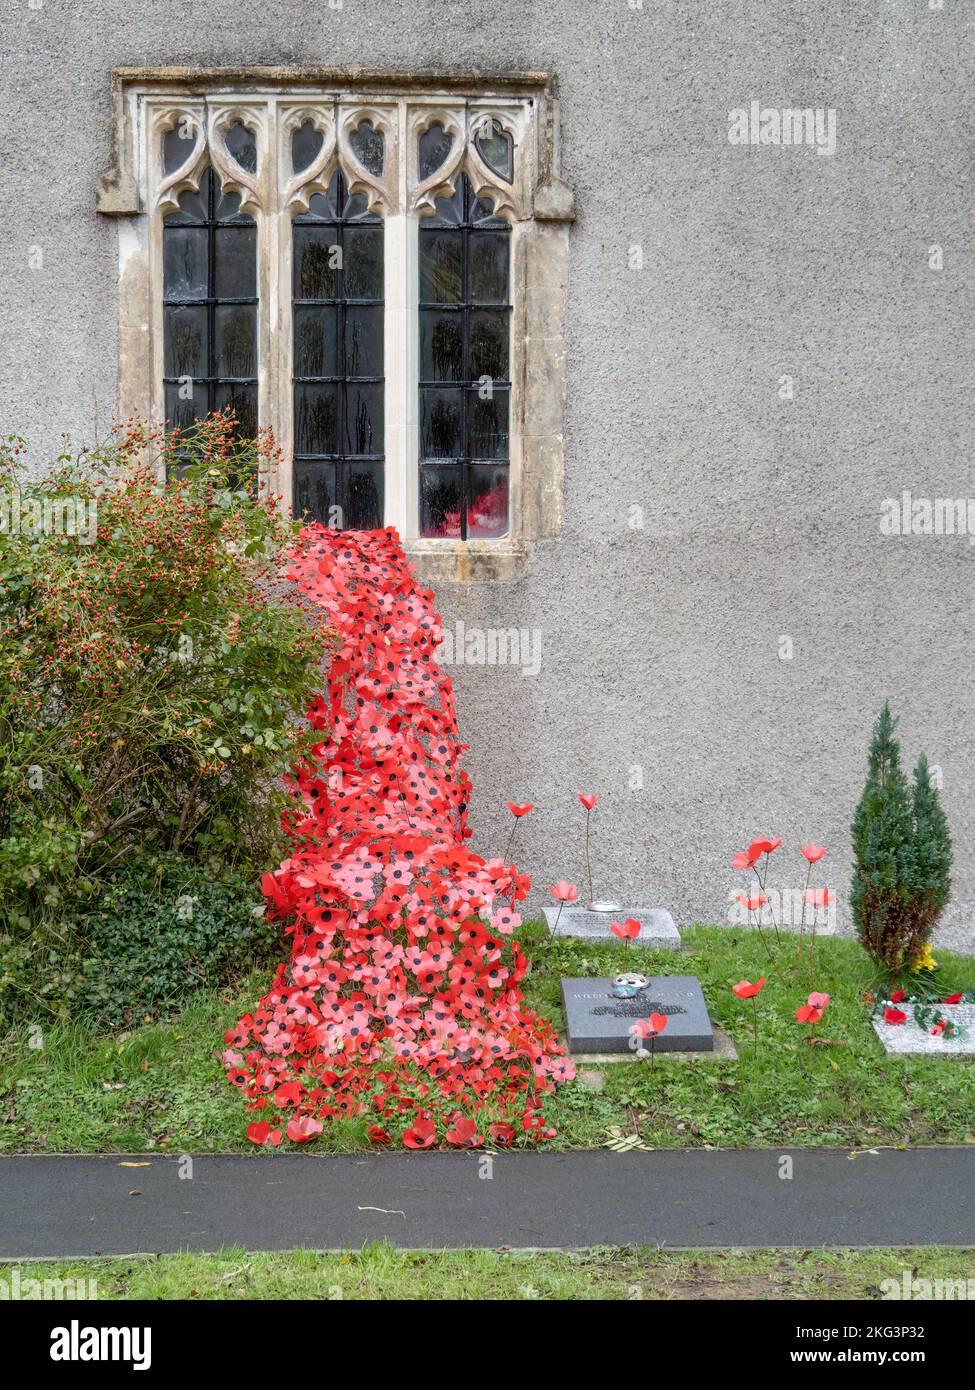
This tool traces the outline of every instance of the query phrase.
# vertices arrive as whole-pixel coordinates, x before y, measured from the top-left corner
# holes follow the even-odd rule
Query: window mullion
[[[292,471],[289,422],[292,391],[290,376],[290,297],[283,292],[282,275],[290,271],[281,242],[281,210],[282,172],[279,167],[278,102],[273,98],[269,103],[264,158],[265,207],[258,223],[258,283],[257,333],[258,417],[262,425],[269,426],[282,453],[282,461],[267,482],[267,487],[287,498],[291,497]]]
[[[464,223],[461,230],[461,410],[460,445],[461,458],[457,465],[460,471],[460,537],[466,541],[468,536],[469,492],[470,474],[468,440],[469,434],[468,427],[470,364],[470,327],[469,276],[470,232],[468,225],[467,190],[464,184]]]
[[[208,177],[207,206],[206,210],[207,222],[207,384],[206,392],[208,412],[214,412],[216,405],[216,307],[215,303],[216,287],[216,227],[217,189],[219,185],[219,177],[215,170],[211,170]]]
[[[407,105],[402,101],[398,111],[398,175],[395,204],[385,219],[385,265],[386,481],[385,523],[396,526],[404,540],[418,536],[418,378],[418,218],[409,211],[407,141]]]

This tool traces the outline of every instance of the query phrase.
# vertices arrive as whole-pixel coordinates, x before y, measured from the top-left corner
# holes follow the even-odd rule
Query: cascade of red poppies
[[[310,1139],[335,1115],[369,1115],[371,1139],[385,1143],[400,1134],[410,1147],[429,1147],[439,1139],[476,1146],[489,1122],[492,1142],[509,1144],[519,1129],[536,1139],[552,1135],[540,1112],[542,1095],[574,1072],[551,1026],[521,1005],[526,960],[511,935],[521,922],[515,905],[527,895],[530,880],[499,858],[487,862],[466,848],[470,781],[463,770],[452,686],[434,657],[441,633],[432,592],[419,587],[394,531],[338,533],[317,525],[304,529],[288,576],[325,612],[339,639],[325,692],[308,711],[312,726],[325,736],[292,778],[297,808],[288,825],[293,853],[261,884],[272,913],[285,921],[292,948],[261,1005],[226,1034],[228,1074],[260,1114],[247,1130],[256,1143],[279,1142],[278,1112],[292,1140]]]

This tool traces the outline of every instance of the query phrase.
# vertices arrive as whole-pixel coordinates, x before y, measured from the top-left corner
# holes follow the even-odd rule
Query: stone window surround
[[[259,226],[259,407],[261,423],[270,424],[286,460],[271,486],[291,498],[292,387],[291,374],[290,220],[327,181],[336,166],[386,220],[386,518],[398,526],[421,577],[432,582],[515,579],[525,573],[535,540],[559,535],[562,520],[563,424],[566,373],[564,331],[572,193],[558,175],[558,114],[554,78],[549,73],[372,73],[313,68],[248,67],[223,69],[123,68],[114,70],[112,165],[98,185],[97,209],[119,220],[120,307],[119,416],[162,418],[162,219],[210,161]],[[497,201],[497,212],[512,225],[512,327],[508,536],[497,540],[424,539],[417,533],[417,222],[438,196],[453,192],[461,170]],[[516,140],[514,181],[509,184],[479,159],[472,136],[489,120],[497,120]],[[419,134],[437,120],[461,136],[444,167],[424,183],[419,180],[416,146]],[[160,157],[150,147],[187,114],[198,134],[183,167],[164,177]],[[365,118],[384,131],[384,174],[375,178],[356,160],[347,136]],[[296,178],[290,174],[290,130],[310,117],[325,134],[320,156]],[[259,152],[258,173],[251,176],[233,161],[223,141],[228,127],[239,119],[256,133]]]

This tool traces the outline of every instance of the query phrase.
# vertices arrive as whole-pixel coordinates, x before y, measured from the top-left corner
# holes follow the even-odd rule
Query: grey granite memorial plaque
[[[714,1046],[713,1031],[698,978],[690,976],[655,976],[632,998],[621,999],[610,996],[613,980],[606,978],[563,978],[561,983],[570,1055],[627,1053],[632,1051],[630,1028],[636,1022],[657,1013],[667,1017],[666,1029],[655,1039],[654,1051],[711,1052]],[[649,1041],[640,1044],[649,1049]]]
[[[549,931],[554,934],[586,939],[615,941],[619,939],[609,930],[612,922],[622,923],[629,917],[641,922],[641,933],[631,945],[659,949],[681,949],[681,939],[671,914],[663,909],[621,909],[614,913],[595,912],[581,905],[566,905],[559,916],[558,905],[544,908]],[[557,933],[555,926],[558,920]]]

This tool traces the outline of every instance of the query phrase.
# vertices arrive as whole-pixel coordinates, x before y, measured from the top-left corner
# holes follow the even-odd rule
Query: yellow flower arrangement
[[[918,973],[922,970],[934,970],[938,968],[938,964],[933,956],[930,942],[925,942],[922,950],[913,962],[911,967],[912,973]]]

